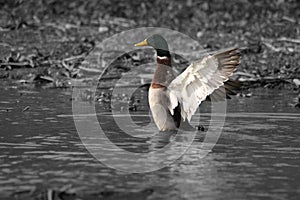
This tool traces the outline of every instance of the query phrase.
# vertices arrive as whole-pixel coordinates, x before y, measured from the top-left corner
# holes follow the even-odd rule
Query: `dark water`
[[[192,150],[188,150],[185,154],[172,164],[157,171],[138,174],[126,174],[107,167],[99,162],[86,150],[77,133],[72,116],[71,90],[43,89],[30,89],[23,90],[12,87],[0,90],[0,146],[1,150],[0,159],[0,196],[8,198],[31,199],[49,191],[49,189],[58,190],[65,188],[78,196],[88,199],[192,199],[298,199],[300,195],[300,174],[299,170],[300,148],[299,126],[300,118],[300,111],[288,105],[292,102],[291,96],[296,96],[291,92],[263,89],[255,90],[251,98],[234,97],[228,104],[228,111],[223,132],[216,145],[206,157],[199,159],[199,152],[201,145],[201,137],[192,144]],[[140,141],[133,141],[116,133],[117,129],[112,126],[110,139],[121,146],[136,152],[142,151],[148,148],[145,138]],[[147,111],[132,112],[139,124],[147,123]],[[209,119],[208,113],[203,115],[203,125],[206,126]],[[144,132],[150,135],[157,130],[151,128]],[[109,119],[109,115],[100,115],[102,119]],[[141,128],[139,134],[143,133]]]

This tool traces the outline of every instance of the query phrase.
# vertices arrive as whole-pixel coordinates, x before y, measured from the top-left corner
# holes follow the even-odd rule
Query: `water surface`
[[[101,198],[106,199],[273,199],[298,199],[300,192],[299,174],[300,145],[299,129],[300,111],[290,106],[292,93],[265,89],[254,90],[251,98],[235,97],[228,102],[228,111],[223,132],[213,150],[203,159],[198,158],[204,133],[199,133],[191,148],[175,162],[157,171],[141,174],[126,174],[107,167],[99,162],[86,150],[77,133],[72,116],[71,90],[43,89],[18,89],[14,87],[7,87],[0,90],[0,126],[1,130],[0,141],[0,196],[5,197],[28,199],[39,196],[50,189],[59,190],[66,187],[78,196],[87,199]],[[149,150],[149,143],[144,135],[151,136],[156,130],[154,125],[153,130],[149,129],[144,132],[142,126],[139,131],[141,139],[132,139],[120,134],[118,129],[113,127],[110,130],[110,140],[120,147],[133,152],[144,152]],[[131,112],[133,119],[141,126],[149,124],[147,106],[143,106],[140,110]],[[103,125],[108,124],[112,118],[105,110],[99,111],[97,115]],[[208,110],[204,105],[202,109],[206,112],[202,116],[202,123],[206,128],[210,119]]]

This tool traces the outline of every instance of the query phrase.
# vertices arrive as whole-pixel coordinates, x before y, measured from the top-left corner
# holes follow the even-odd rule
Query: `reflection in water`
[[[300,116],[298,111],[288,107],[288,99],[282,98],[290,95],[275,92],[258,95],[248,99],[234,98],[228,105],[229,110],[223,132],[217,144],[205,158],[199,159],[204,132],[198,133],[190,149],[178,160],[166,167],[154,172],[142,174],[125,174],[106,167],[94,158],[85,148],[77,134],[72,117],[70,95],[70,91],[46,90],[37,90],[32,93],[24,93],[21,97],[16,89],[0,90],[0,124],[1,128],[0,141],[0,196],[19,195],[39,195],[35,191],[42,192],[49,188],[59,190],[64,187],[68,186],[77,194],[92,199],[96,197],[108,199],[185,199],[281,199],[296,199],[299,195],[299,170],[300,148],[299,126]],[[121,149],[136,152],[145,152],[158,151],[175,139],[179,145],[185,135],[175,135],[171,133],[162,134],[160,131],[153,135],[155,127],[145,130],[141,127],[136,129],[136,134],[132,137],[120,134],[117,129],[107,127],[109,137],[116,145],[116,153]],[[133,112],[132,117],[136,123],[142,125],[144,120],[149,124],[148,112],[142,113]],[[109,125],[110,116],[100,113],[98,118],[101,117],[100,123]],[[207,112],[201,114],[202,119],[202,125],[207,126],[210,118]],[[168,156],[172,157],[172,151],[180,150],[180,146],[169,151]],[[115,154],[111,154],[111,159],[118,159]],[[29,110],[21,112],[26,106],[30,106]],[[253,93],[259,94],[259,90]]]

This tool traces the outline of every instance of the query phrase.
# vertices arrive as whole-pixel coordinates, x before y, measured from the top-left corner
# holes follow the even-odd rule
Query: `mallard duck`
[[[176,77],[174,76],[171,64],[171,54],[170,54],[167,41],[160,35],[156,34],[134,45],[136,46],[152,46],[156,51],[156,59],[157,63],[153,78],[149,89],[148,98],[151,112],[156,125],[160,131],[172,131],[178,129],[183,122],[190,121],[192,117],[201,103],[203,101],[216,90],[223,86],[236,69],[240,62],[240,56],[236,48],[232,48],[220,51],[211,55],[209,55],[200,60],[193,62],[180,74]]]

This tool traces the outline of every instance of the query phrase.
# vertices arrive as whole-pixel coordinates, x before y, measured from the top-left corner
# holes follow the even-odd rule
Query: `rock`
[[[293,79],[293,83],[297,86],[297,89],[300,85],[300,79]]]
[[[100,33],[104,33],[108,31],[110,29],[108,27],[104,26],[100,26],[98,29],[98,30]]]

